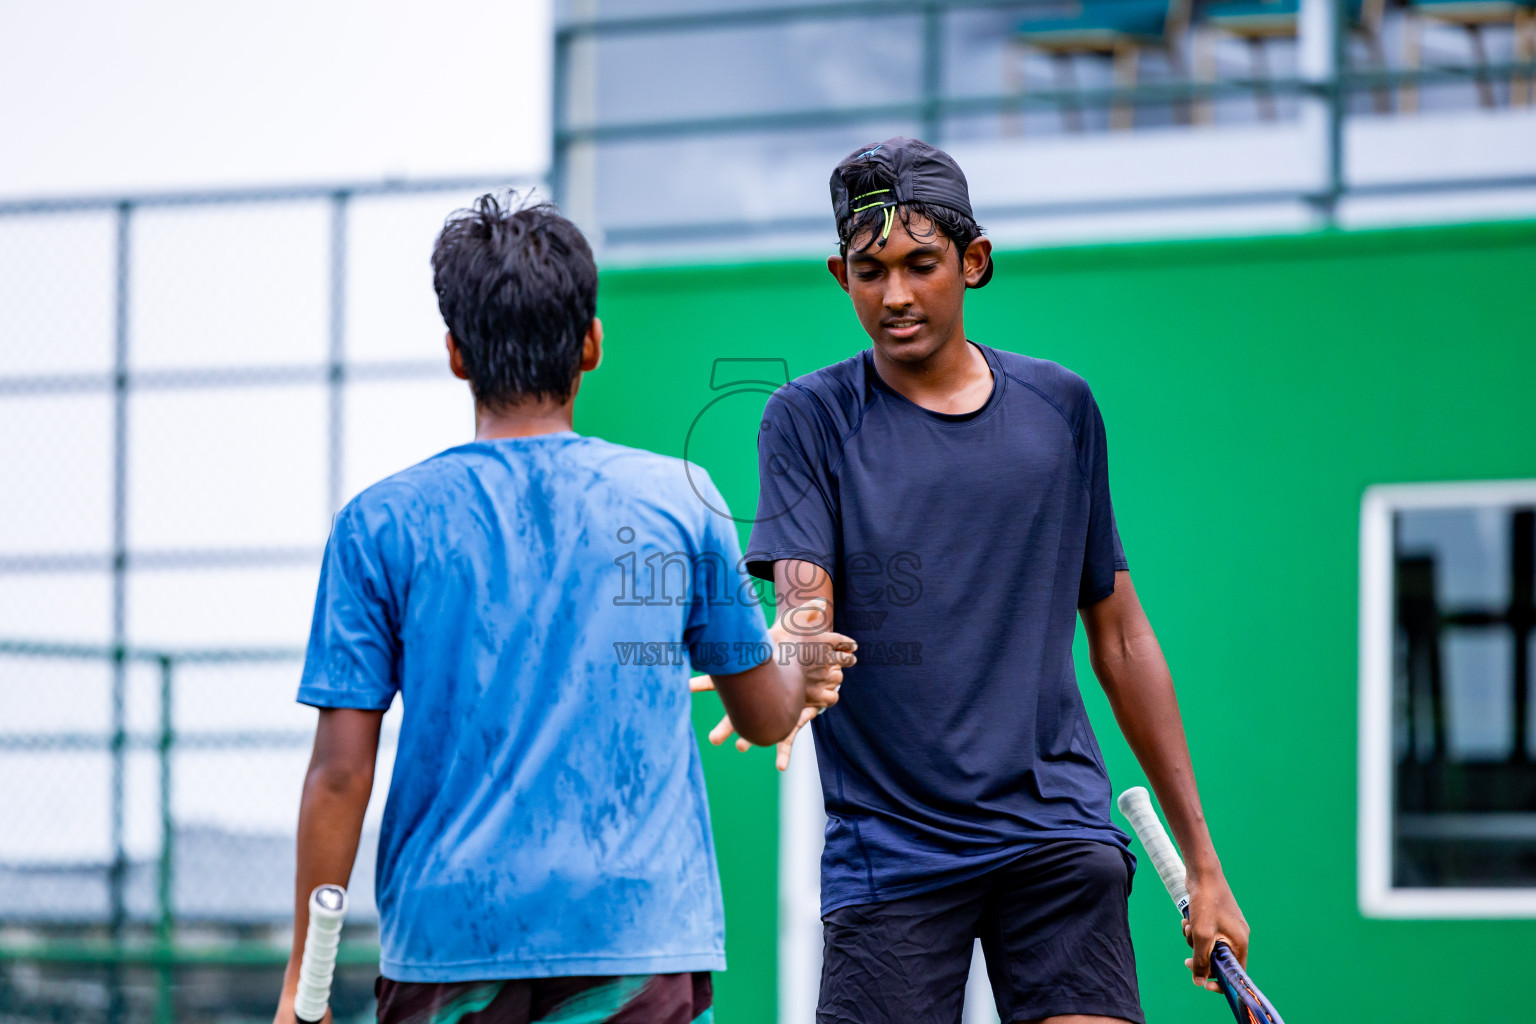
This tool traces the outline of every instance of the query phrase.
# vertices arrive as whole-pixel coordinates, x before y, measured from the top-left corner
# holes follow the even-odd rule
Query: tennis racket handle
[[[329,1001],[341,931],[347,908],[346,889],[336,885],[321,885],[312,892],[309,901],[309,919],[294,1005],[294,1013],[299,1024],[318,1024],[324,1017]]]
[[[1157,815],[1149,793],[1145,787],[1134,787],[1122,793],[1117,802],[1121,812],[1129,822],[1140,840],[1170,896],[1182,914],[1187,914],[1189,902],[1185,868],[1174,846]]]

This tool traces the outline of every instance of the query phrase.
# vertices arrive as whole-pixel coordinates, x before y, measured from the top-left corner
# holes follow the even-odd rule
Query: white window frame
[[[1393,887],[1391,825],[1393,786],[1392,754],[1393,514],[1401,510],[1536,505],[1536,480],[1371,486],[1362,499],[1360,535],[1358,818],[1358,898],[1362,915],[1377,918],[1536,918],[1536,888],[1411,888]]]

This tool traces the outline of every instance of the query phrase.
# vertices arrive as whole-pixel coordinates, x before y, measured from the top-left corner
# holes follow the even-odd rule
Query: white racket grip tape
[[[1187,914],[1189,903],[1185,868],[1174,846],[1157,815],[1148,790],[1143,787],[1133,787],[1122,793],[1117,802],[1121,812],[1131,825],[1171,897],[1182,914]]]
[[[309,901],[309,919],[294,1005],[295,1018],[302,1024],[316,1024],[323,1019],[329,1002],[342,925],[347,909],[347,895],[345,889],[336,885],[321,885],[312,892]]]

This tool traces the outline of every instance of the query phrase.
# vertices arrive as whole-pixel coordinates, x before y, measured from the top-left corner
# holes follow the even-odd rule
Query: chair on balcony
[[[1297,39],[1301,0],[1214,0],[1201,6],[1196,23],[1194,45],[1195,78],[1202,81],[1216,81],[1216,49],[1221,36],[1234,37],[1244,42],[1249,50],[1253,78],[1260,80],[1271,78],[1266,44],[1277,39]],[[1386,0],[1347,0],[1346,23],[1349,34],[1363,42],[1373,68],[1385,71],[1386,64],[1381,32]],[[1276,110],[1273,93],[1263,89],[1255,89],[1255,98],[1260,118],[1275,120]],[[1388,89],[1374,89],[1374,108],[1383,114],[1391,109],[1391,100]],[[1208,124],[1213,119],[1213,108],[1208,102],[1196,106],[1195,121]]]
[[[1536,59],[1536,0],[1407,0],[1407,16],[1405,20],[1403,64],[1406,69],[1418,69],[1422,62],[1422,40],[1424,24],[1431,22],[1462,28],[1467,34],[1477,67],[1486,68],[1488,61],[1483,31],[1491,25],[1510,25],[1514,33],[1514,57],[1516,62],[1527,62]],[[1528,105],[1531,99],[1531,78],[1517,73],[1510,78],[1510,100],[1512,105]],[[1399,89],[1399,109],[1410,114],[1418,109],[1418,88],[1409,82]],[[1492,83],[1487,74],[1476,74],[1475,80],[1481,105],[1491,109],[1495,104]]]
[[[1012,59],[1004,59],[1007,92],[1022,97],[1025,92],[1024,55],[1031,51],[1046,53],[1053,61],[1057,88],[1069,92],[1078,88],[1072,59],[1080,55],[1106,56],[1111,59],[1115,86],[1129,89],[1138,83],[1140,55],[1148,49],[1163,53],[1176,76],[1187,74],[1181,45],[1188,25],[1190,0],[1078,0],[1067,13],[1052,17],[1029,17],[1014,30]],[[1134,125],[1134,104],[1120,100],[1111,106],[1110,127],[1125,130]],[[1081,106],[1074,102],[1062,103],[1063,126],[1072,131],[1081,131],[1085,125]],[[1018,113],[1005,117],[1004,131],[1022,132],[1022,116]]]

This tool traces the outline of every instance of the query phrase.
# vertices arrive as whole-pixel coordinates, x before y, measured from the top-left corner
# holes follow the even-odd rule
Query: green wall
[[[1536,222],[1234,240],[1144,244],[999,253],[994,283],[968,298],[967,331],[976,341],[1065,363],[1090,381],[1107,420],[1117,517],[1138,589],[1174,671],[1212,833],[1254,934],[1251,967],[1290,1020],[1441,1022],[1504,1019],[1504,987],[1527,973],[1536,954],[1536,922],[1377,921],[1360,917],[1355,898],[1357,540],[1360,493],[1374,482],[1536,477]],[[819,262],[606,272],[598,306],[608,331],[607,360],[582,390],[577,429],[621,442],[679,455],[692,422],[712,397],[709,368],[716,357],[782,357],[796,376],[860,350],[868,341]],[[721,1020],[733,1024],[775,1020],[776,778],[768,752],[704,749],[727,907],[730,971],[716,980]],[[1197,993],[1183,973],[1184,947],[1167,898],[1150,872],[1140,873],[1131,906],[1143,996],[1150,1021],[1227,1020],[1221,998]],[[695,432],[696,452],[740,514],[755,493],[752,413],[763,403],[759,393]],[[1117,790],[1143,781],[1090,674],[1080,641],[1079,674]],[[700,730],[714,723],[719,702],[698,700]]]

